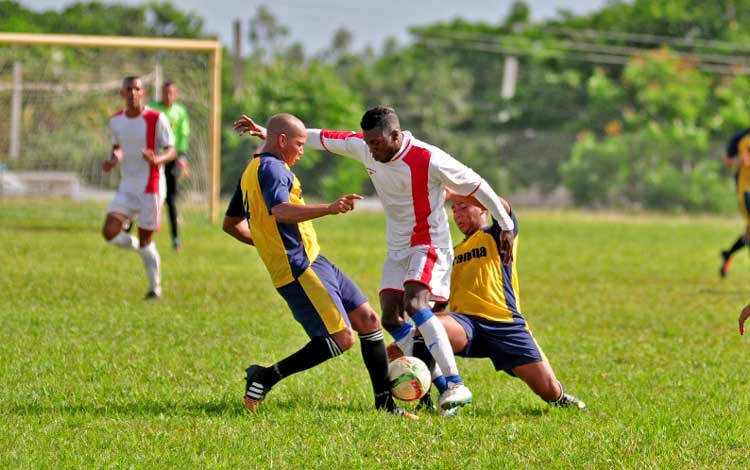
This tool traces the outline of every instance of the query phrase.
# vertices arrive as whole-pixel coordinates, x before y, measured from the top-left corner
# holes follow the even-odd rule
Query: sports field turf
[[[271,392],[257,415],[247,415],[242,408],[243,369],[251,362],[269,363],[299,348],[307,339],[273,289],[256,253],[205,222],[205,214],[195,210],[185,215],[182,254],[171,252],[167,231],[156,236],[163,262],[165,301],[144,304],[146,284],[139,256],[106,245],[99,235],[105,204],[0,199],[0,468],[494,468],[747,468],[750,463],[750,346],[737,335],[736,318],[742,306],[750,300],[750,257],[740,252],[726,281],[718,280],[719,249],[735,240],[741,229],[739,218],[556,213],[520,210],[519,268],[523,311],[563,384],[590,406],[587,414],[547,406],[519,381],[494,371],[488,361],[459,359],[462,375],[475,394],[475,403],[450,421],[428,414],[415,423],[372,411],[368,380],[357,346],[343,356],[282,382]],[[315,222],[324,254],[350,274],[377,305],[376,294],[385,242],[383,214],[363,212],[321,219]]]

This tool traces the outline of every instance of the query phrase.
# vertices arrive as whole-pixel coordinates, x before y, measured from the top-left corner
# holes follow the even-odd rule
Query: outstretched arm
[[[245,114],[243,113],[241,118],[234,122],[233,127],[235,131],[237,131],[240,136],[247,134],[251,136],[258,137],[265,141],[267,134],[267,129],[264,127],[254,122],[253,119]]]
[[[354,209],[356,200],[362,199],[362,196],[355,194],[352,194],[341,197],[331,204],[322,204],[306,205],[294,204],[287,202],[280,203],[274,206],[271,210],[277,221],[283,223],[297,223],[329,215],[339,214],[348,212]]]

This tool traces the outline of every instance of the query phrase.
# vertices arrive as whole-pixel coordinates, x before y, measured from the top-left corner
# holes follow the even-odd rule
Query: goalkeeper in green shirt
[[[166,201],[169,212],[173,248],[178,252],[181,246],[179,236],[176,200],[178,193],[177,178],[182,175],[188,176],[189,166],[187,156],[187,151],[190,133],[190,125],[187,111],[184,106],[176,102],[177,96],[177,88],[175,82],[167,81],[162,85],[161,102],[152,102],[149,106],[165,114],[169,120],[175,139],[175,147],[178,157],[165,165],[166,186],[167,188]]]

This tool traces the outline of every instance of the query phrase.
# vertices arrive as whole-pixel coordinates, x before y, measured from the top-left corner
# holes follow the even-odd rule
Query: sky
[[[411,38],[408,32],[410,26],[425,25],[460,17],[468,21],[496,23],[506,16],[512,0],[378,0],[372,1],[324,0],[170,0],[173,4],[182,10],[195,12],[204,19],[204,28],[207,32],[215,34],[227,45],[231,45],[232,24],[235,19],[241,19],[245,41],[242,48],[247,52],[247,22],[262,3],[281,23],[289,28],[291,41],[300,41],[307,53],[316,53],[330,45],[334,32],[345,26],[354,36],[353,51],[361,51],[367,44],[378,50],[388,37],[394,37],[402,44],[408,43]],[[579,14],[594,11],[606,5],[607,0],[526,0],[535,21],[555,17],[558,9],[567,9]],[[77,0],[19,0],[22,5],[35,10],[61,9]],[[106,4],[144,4],[144,0],[98,0]]]

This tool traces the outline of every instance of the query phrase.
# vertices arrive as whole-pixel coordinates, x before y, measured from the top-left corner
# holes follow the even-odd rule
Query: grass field
[[[139,256],[107,246],[98,235],[106,205],[90,203],[0,200],[0,468],[187,468],[747,468],[750,463],[749,369],[750,346],[737,335],[736,319],[741,307],[750,300],[750,263],[747,251],[738,256],[727,281],[718,280],[719,248],[733,241],[741,230],[739,218],[644,216],[518,211],[521,231],[518,262],[524,313],[566,389],[588,402],[590,413],[550,408],[519,381],[494,371],[488,361],[458,359],[463,375],[475,394],[475,403],[450,421],[426,414],[416,423],[372,411],[369,383],[357,348],[322,366],[290,378],[276,386],[257,415],[245,414],[241,402],[244,368],[251,362],[269,363],[299,348],[307,339],[273,289],[256,253],[207,223],[203,212],[187,212],[181,254],[171,252],[167,232],[156,236],[162,254],[165,301],[144,304],[146,285]],[[315,221],[324,253],[354,278],[375,304],[384,244],[383,214],[356,213]]]

